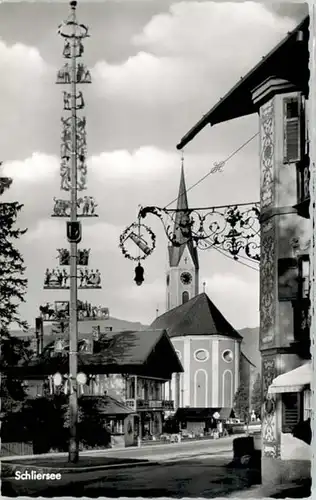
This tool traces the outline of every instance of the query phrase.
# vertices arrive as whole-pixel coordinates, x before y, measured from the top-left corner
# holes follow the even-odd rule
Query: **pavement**
[[[79,464],[82,460],[86,461],[87,457],[93,457],[123,459],[137,459],[158,461],[167,459],[178,458],[195,455],[199,456],[205,452],[214,454],[223,452],[232,453],[232,443],[235,436],[228,436],[217,440],[185,441],[178,443],[155,445],[147,445],[144,447],[113,448],[101,450],[91,450],[80,453]],[[54,463],[63,460],[66,462],[68,455],[67,453],[48,453],[46,454],[21,456],[13,456],[0,458],[2,463],[8,463],[13,462],[23,464],[32,463],[33,466],[39,465],[50,460],[52,468]],[[78,464],[74,467],[78,468]]]
[[[226,496],[228,492],[235,492],[254,484],[247,471],[227,469],[228,458],[212,455],[202,459],[194,458],[174,459],[152,465],[143,465],[133,468],[119,468],[81,474],[69,474],[62,476],[61,481],[21,481],[4,479],[2,485],[2,495],[9,497],[26,496],[31,497],[36,496],[55,497],[89,497],[93,498],[100,497],[114,498],[123,497],[141,497],[150,498],[167,497],[171,498],[194,497],[214,498]]]
[[[104,478],[112,477],[114,482],[110,488],[112,495],[119,487],[126,491],[133,487],[129,482],[134,483],[135,476],[139,477],[139,487],[137,496],[149,488],[154,495],[151,485],[159,477],[161,483],[160,470],[176,470],[179,465],[189,460],[190,464],[198,460],[202,463],[206,459],[212,458],[220,461],[222,467],[232,460],[232,437],[215,440],[208,440],[197,442],[186,442],[136,448],[127,448],[90,451],[81,454],[78,464],[70,469],[67,460],[67,454],[49,454],[25,457],[11,457],[2,461],[3,473],[2,478],[2,495],[11,496],[49,494],[51,491],[53,496],[57,496],[69,494],[73,497],[73,491],[80,491],[80,496],[85,493],[86,486],[98,482],[102,491]],[[27,471],[56,472],[61,471],[61,479],[57,481],[51,480],[39,481],[30,479],[21,481],[16,479],[15,474],[17,470],[21,472]],[[117,477],[124,483],[116,486]],[[187,475],[190,469],[186,464]],[[8,473],[8,466],[11,470],[11,474]],[[169,479],[173,485],[173,478]]]
[[[1,462],[12,466],[18,463],[28,470],[61,470],[61,480],[55,481],[17,480],[14,476],[2,478],[1,496],[12,497],[22,496],[79,497],[83,496],[116,498],[121,497],[170,497],[174,498],[191,497],[216,498],[221,497],[248,498],[303,498],[309,496],[309,488],[307,484],[295,485],[260,485],[260,473],[256,470],[227,467],[233,456],[232,443],[234,436],[216,440],[196,441],[132,448],[98,450],[81,453],[79,463],[68,471],[67,454],[49,454],[27,457],[11,457]]]
[[[245,490],[239,491],[227,496],[230,498],[243,499],[266,498],[274,498],[278,499],[295,498],[306,499],[311,497],[311,481],[306,480],[299,483],[273,484],[258,485],[254,485],[249,488]]]

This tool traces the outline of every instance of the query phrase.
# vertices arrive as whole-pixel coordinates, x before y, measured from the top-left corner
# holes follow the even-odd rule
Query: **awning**
[[[272,383],[269,387],[268,392],[270,394],[280,393],[299,392],[303,390],[305,386],[311,384],[312,376],[312,367],[311,360],[295,369],[285,373],[275,378]]]

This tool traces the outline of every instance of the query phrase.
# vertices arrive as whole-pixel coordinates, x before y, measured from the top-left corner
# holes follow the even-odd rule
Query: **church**
[[[180,374],[174,374],[166,389],[166,396],[175,401],[175,409],[204,409],[204,415],[211,416],[220,409],[232,409],[235,394],[239,387],[241,374],[248,389],[249,399],[255,375],[255,367],[241,352],[242,337],[224,317],[205,292],[199,294],[199,266],[198,251],[191,238],[183,236],[180,227],[184,211],[188,209],[188,204],[183,165],[182,165],[176,217],[174,227],[174,236],[181,246],[168,246],[168,263],[166,277],[166,312],[155,319],[151,326],[152,329],[162,329],[166,330],[183,366],[184,372]]]

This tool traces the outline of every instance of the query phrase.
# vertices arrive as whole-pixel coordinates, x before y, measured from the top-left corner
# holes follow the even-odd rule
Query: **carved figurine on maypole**
[[[82,58],[84,51],[83,40],[90,36],[88,27],[68,19],[58,27],[58,34],[64,38],[64,42],[63,57],[69,61],[72,57],[76,59]],[[72,139],[72,115],[61,117],[62,126],[61,141],[61,155],[60,172],[61,182],[60,187],[62,191],[71,192],[71,161]],[[87,189],[87,165],[86,161],[87,151],[86,126],[86,116],[76,116],[76,144],[77,166],[77,191],[83,191]],[[71,113],[74,105],[76,111],[82,111],[85,107],[85,103],[82,90],[76,92],[73,97],[72,92],[65,90],[63,92],[63,111]],[[86,196],[78,199],[78,210],[77,217],[97,217],[95,210],[97,204],[92,196]],[[88,84],[92,82],[90,72],[82,62],[77,62],[75,70],[75,85]],[[68,201],[54,198],[55,203],[52,216],[57,217],[70,217],[70,205]],[[66,62],[58,72],[56,84],[71,85],[72,66],[70,62]],[[73,44],[73,52],[71,52],[71,44]]]
[[[91,83],[91,76],[89,71],[82,62],[76,63],[75,68],[76,85],[74,86],[72,81],[73,71],[72,58],[78,59],[82,57],[84,52],[83,40],[89,36],[88,28],[84,25],[77,23],[72,19],[66,21],[59,26],[58,32],[64,39],[63,57],[68,60],[58,72],[57,77],[57,84],[71,85],[71,91],[63,90],[63,110],[65,114],[61,118],[62,130],[61,134],[60,189],[67,192],[71,192],[72,181],[71,174],[71,161],[73,150],[73,136],[75,134],[77,178],[77,191],[83,191],[87,189],[87,150],[86,117],[78,114],[85,109],[85,102],[82,90],[75,89],[77,85]],[[59,248],[57,256],[59,267],[51,269],[46,269],[44,280],[44,289],[51,290],[70,290],[70,272],[65,268],[70,266],[71,256],[70,250],[65,248]],[[77,289],[101,289],[101,275],[99,269],[89,269],[90,249],[77,249]],[[49,303],[40,306],[40,315],[43,321],[55,321],[59,318],[69,318],[69,301],[57,301],[53,304]],[[109,319],[109,311],[107,307],[95,306],[78,300],[78,320],[97,319]],[[94,197],[86,195],[76,198],[77,212],[77,217],[99,217],[96,213],[97,204]],[[65,200],[54,197],[53,217],[71,218],[72,199]],[[75,106],[75,116],[72,110]]]

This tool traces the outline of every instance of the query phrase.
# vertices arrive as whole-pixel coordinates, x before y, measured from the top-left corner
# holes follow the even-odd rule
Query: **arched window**
[[[205,369],[198,369],[194,375],[194,406],[197,407],[203,408],[207,407],[208,382],[208,375]]]
[[[222,406],[226,408],[231,408],[233,405],[233,378],[232,371],[230,370],[225,370],[222,377]]]
[[[186,291],[185,290],[182,294],[182,304],[183,304],[189,301],[189,293]]]

